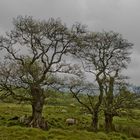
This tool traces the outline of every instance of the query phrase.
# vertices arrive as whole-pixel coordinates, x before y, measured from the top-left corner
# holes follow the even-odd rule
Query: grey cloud
[[[96,31],[100,31],[105,30],[110,31],[108,30],[113,30],[120,33],[127,39],[131,42],[134,43],[134,46],[132,58],[132,63],[130,64],[126,73],[131,77],[131,81],[138,85],[140,81],[138,77],[140,69],[140,41],[139,37],[140,27],[140,1],[138,0],[0,0],[0,29],[1,33],[3,33],[11,28],[12,24],[12,19],[13,17],[17,17],[19,15],[30,15],[36,17],[34,18],[43,19],[47,19],[51,17],[57,18],[60,17],[65,23],[70,24],[71,24],[77,21],[88,25],[91,30]]]

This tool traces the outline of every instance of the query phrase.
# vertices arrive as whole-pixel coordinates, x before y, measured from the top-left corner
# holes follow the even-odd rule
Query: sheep
[[[67,113],[67,110],[63,109],[60,111],[63,113]]]
[[[71,125],[77,124],[78,122],[76,119],[72,118],[68,118],[67,120],[66,118],[66,123],[68,126]]]
[[[23,124],[29,124],[29,123],[31,120],[31,116],[29,117],[26,115],[24,115],[19,118],[19,122]]]

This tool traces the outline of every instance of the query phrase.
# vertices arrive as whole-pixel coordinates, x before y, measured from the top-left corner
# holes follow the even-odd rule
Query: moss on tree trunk
[[[48,129],[47,123],[42,115],[43,108],[44,104],[45,97],[44,97],[42,89],[39,87],[34,87],[31,89],[32,101],[32,115],[31,120],[29,125],[32,127],[34,127],[44,129]]]

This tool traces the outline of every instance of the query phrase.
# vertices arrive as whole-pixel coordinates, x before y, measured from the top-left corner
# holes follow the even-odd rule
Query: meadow
[[[20,117],[24,115],[30,116],[31,114],[31,107],[29,104],[25,103],[20,104],[16,103],[5,103],[1,102],[0,105],[0,140],[139,140],[140,138],[140,110],[136,109],[126,115],[126,114],[120,117],[115,117],[114,120],[115,132],[111,132],[107,134],[104,131],[103,125],[104,121],[104,119],[102,113],[100,113],[99,130],[100,131],[96,133],[91,131],[90,126],[91,119],[91,115],[82,107],[77,103],[75,99],[68,95],[60,94],[62,95],[55,95],[55,99],[52,95],[51,97],[47,98],[46,103],[47,103],[44,108],[43,115],[48,122],[49,127],[49,131],[44,131],[40,129],[32,128],[30,128],[20,123],[19,120],[12,120],[12,118],[16,117]],[[78,120],[78,123],[74,125],[68,126],[65,121],[68,118],[74,118]]]

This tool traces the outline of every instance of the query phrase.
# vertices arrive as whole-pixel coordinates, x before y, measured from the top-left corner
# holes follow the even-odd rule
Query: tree
[[[94,82],[98,87],[99,94],[98,95],[98,101],[95,105],[94,110],[94,114],[93,121],[94,129],[97,130],[98,120],[98,115],[100,108],[101,105],[103,101],[103,97],[105,96],[105,100],[106,104],[104,111],[105,117],[105,125],[106,131],[110,130],[112,126],[112,114],[110,114],[110,109],[111,111],[112,104],[114,97],[114,87],[117,80],[120,76],[122,70],[128,67],[127,66],[127,65],[130,61],[130,50],[133,45],[134,44],[130,43],[119,34],[111,31],[112,32],[100,32],[94,33],[90,32],[83,36],[80,43],[78,41],[77,46],[77,48],[76,53],[73,53],[77,58],[81,60],[83,67],[84,71],[93,75]]]
[[[47,127],[42,116],[42,112],[45,98],[45,94],[43,89],[49,89],[49,86],[55,83],[56,78],[55,73],[61,71],[66,65],[61,63],[64,55],[68,52],[72,46],[72,42],[75,37],[76,39],[76,33],[69,30],[66,26],[62,24],[60,20],[49,19],[48,21],[40,21],[36,20],[31,17],[22,17],[20,16],[13,20],[14,28],[11,32],[5,34],[7,36],[0,36],[0,49],[6,54],[4,60],[0,64],[0,88],[3,92],[0,93],[2,98],[9,96],[11,96],[18,100],[25,100],[30,102],[32,106],[32,116],[29,125],[35,127],[46,129]]]
[[[97,106],[99,103],[98,98],[99,98],[98,96],[97,89],[96,85],[95,85],[92,83],[85,81],[85,79],[82,79],[84,78],[78,80],[73,78],[69,84],[68,89],[69,87],[70,91],[75,99],[91,114],[92,118],[91,118],[92,120],[91,125],[91,129],[96,132],[98,129],[98,114],[101,110],[100,111],[99,107],[97,111]]]
[[[118,94],[114,95],[114,97],[112,107],[112,111],[110,112],[114,112],[115,115],[113,116],[122,116],[123,112],[124,111],[129,112],[133,110],[131,109],[138,108],[139,104],[139,98],[137,94],[132,92],[127,88],[129,87],[123,86],[121,87],[120,88],[118,92]],[[131,116],[129,113],[130,117],[134,118],[132,117],[134,117],[132,113]],[[127,116],[127,113],[126,114]]]

